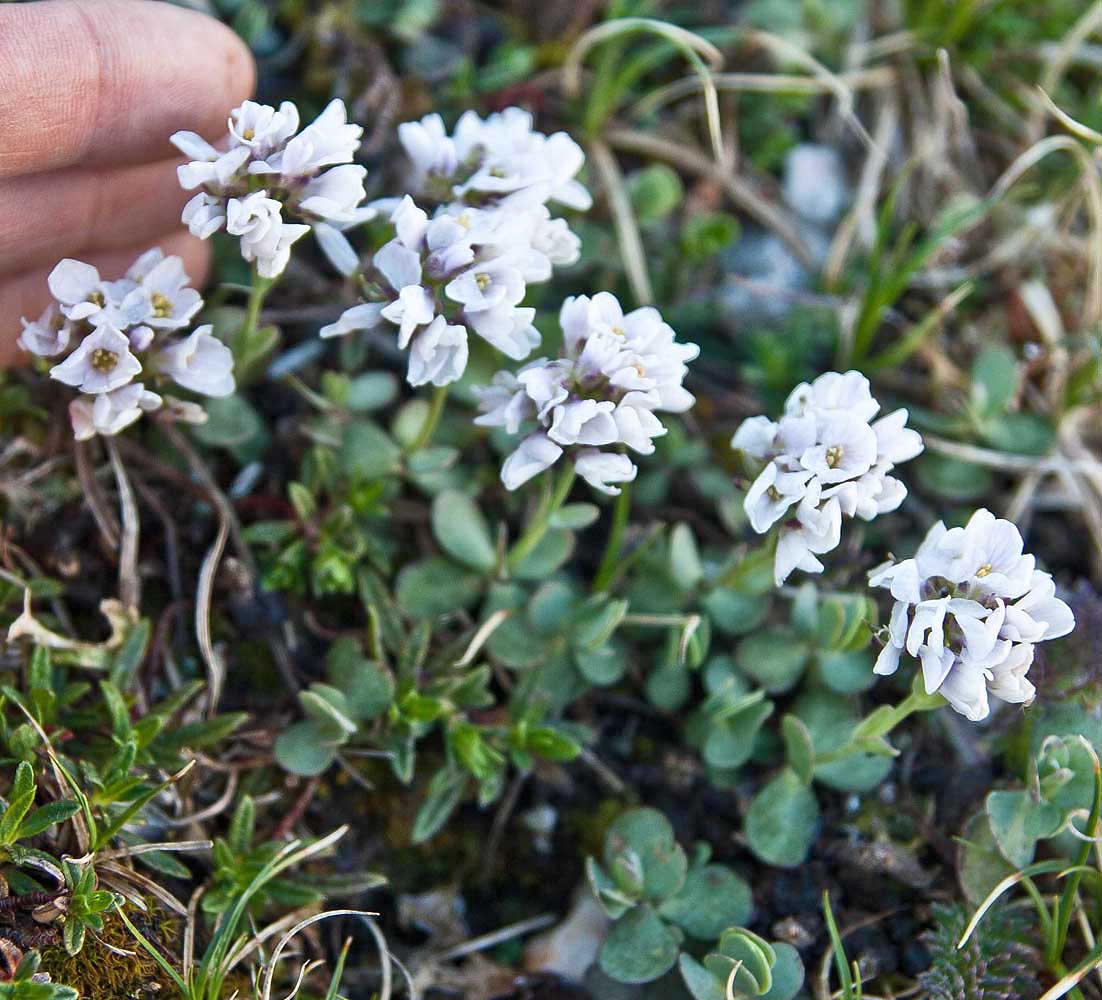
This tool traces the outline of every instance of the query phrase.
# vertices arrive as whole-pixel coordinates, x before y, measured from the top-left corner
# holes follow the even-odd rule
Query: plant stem
[[[136,614],[140,606],[141,594],[141,582],[138,568],[140,529],[139,513],[133,490],[113,438],[106,437],[105,442],[118,490],[122,530],[119,554],[119,585],[120,599],[125,607]]]
[[[598,592],[608,590],[617,567],[625,529],[629,518],[631,502],[631,483],[625,483],[615,501],[612,522],[605,549],[593,582],[593,591]]]
[[[508,568],[514,571],[535,548],[543,538],[548,530],[551,516],[563,505],[573,483],[575,472],[573,462],[568,461],[563,467],[553,488],[545,489],[538,508],[521,536],[510,550],[507,559]],[[548,472],[548,483],[552,475]]]
[[[250,292],[244,324],[239,335],[239,343],[244,346],[249,342],[256,331],[259,322],[260,312],[266,295],[275,282],[271,279],[260,276],[254,267]]]
[[[927,694],[924,688],[921,674],[917,674],[911,693],[896,706],[880,706],[855,727],[846,743],[831,751],[815,756],[816,765],[834,762],[857,753],[870,752],[869,743],[877,741],[882,742],[899,724],[912,714],[937,708],[945,703],[944,697],[937,693]]]
[[[440,420],[448,396],[450,385],[434,387],[428,414],[415,439],[408,447],[406,451],[407,456],[420,450],[428,444]]]

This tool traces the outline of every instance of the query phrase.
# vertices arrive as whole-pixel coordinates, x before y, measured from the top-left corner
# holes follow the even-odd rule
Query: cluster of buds
[[[372,218],[374,209],[363,207],[365,168],[352,163],[364,129],[348,122],[344,102],[334,99],[314,122],[299,131],[299,109],[291,102],[283,102],[279,108],[247,101],[229,115],[229,134],[219,150],[193,132],[179,131],[170,140],[193,161],[178,167],[179,182],[187,190],[200,190],[185,206],[182,219],[194,236],[205,239],[222,229],[239,238],[242,257],[254,263],[260,276],[271,279],[282,273],[288,263],[291,246],[313,227],[324,249],[339,235],[339,229]],[[283,210],[299,222],[284,221]]]
[[[41,358],[60,359],[49,370],[50,377],[82,393],[70,403],[69,411],[75,437],[81,441],[97,434],[114,435],[139,419],[143,413],[166,407],[173,418],[197,423],[205,418],[202,410],[192,404],[159,395],[145,386],[149,379],[159,384],[167,379],[192,392],[215,397],[230,395],[234,389],[232,352],[203,325],[185,337],[181,335],[203,304],[198,292],[190,286],[181,259],[154,248],[138,258],[122,279],[107,281],[89,264],[69,259],[61,261],[50,274],[48,284],[54,300],[36,321],[23,320],[23,331],[18,342],[23,349]]]
[[[881,406],[872,396],[868,380],[857,371],[842,373],[830,372],[796,387],[786,401],[784,415],[777,423],[761,415],[744,421],[732,439],[732,447],[763,465],[746,496],[744,506],[752,528],[763,535],[780,523],[774,566],[775,581],[779,586],[795,568],[818,574],[824,568],[818,557],[839,545],[842,516],[870,519],[899,507],[907,492],[902,482],[889,474],[896,464],[917,456],[924,449],[919,433],[905,427],[908,414],[903,408],[871,423]]]
[[[535,310],[522,305],[528,284],[548,281],[554,268],[576,262],[581,244],[563,219],[551,217],[548,201],[584,210],[591,203],[588,193],[574,177],[585,161],[581,148],[564,133],[547,136],[532,130],[531,116],[513,107],[484,120],[470,112],[462,116],[453,136],[448,136],[438,115],[398,127],[400,138],[413,163],[417,198],[432,209],[431,214],[411,197],[374,204],[379,211],[389,209],[395,236],[372,257],[368,301],[353,307],[320,332],[324,338],[389,324],[397,327],[399,347],[410,352],[407,380],[413,385],[445,385],[461,377],[467,364],[469,332],[481,337],[514,361],[526,358],[541,339],[533,324]],[[356,263],[354,254],[330,241],[331,257]]]
[[[678,342],[674,332],[654,308],[644,307],[625,314],[616,298],[608,292],[566,299],[560,313],[564,347],[560,358],[536,360],[515,373],[500,371],[488,388],[476,389],[484,414],[475,420],[482,426],[503,427],[512,436],[520,433],[523,425],[535,423],[536,428],[527,434],[503,464],[501,475],[506,488],[513,490],[552,465],[570,448],[577,473],[596,489],[615,496],[621,490],[613,484],[634,480],[638,469],[620,446],[648,455],[654,451],[653,439],[667,432],[655,412],[686,412],[695,399],[683,386],[687,363],[699,354],[697,345]]]

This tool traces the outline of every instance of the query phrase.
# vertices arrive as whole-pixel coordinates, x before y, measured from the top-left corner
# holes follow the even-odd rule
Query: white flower
[[[359,206],[365,196],[364,183],[366,168],[356,165],[343,165],[332,168],[308,182],[303,188],[297,206],[298,211],[312,217],[328,221],[341,222],[355,220]]]
[[[796,569],[811,573],[821,573],[825,567],[816,556],[833,550],[840,540],[841,512],[836,500],[827,500],[820,505],[821,497],[818,486],[813,482],[797,507],[795,523],[781,530],[778,540],[774,563],[774,579],[778,586]]]
[[[194,392],[213,397],[223,397],[231,394],[235,386],[233,375],[233,356],[229,348],[213,335],[211,325],[200,326],[186,338],[162,349],[156,357],[156,365],[160,372],[170,377],[180,385]]]
[[[289,261],[291,245],[309,231],[309,226],[283,223],[281,213],[282,205],[278,200],[268,197],[267,191],[261,190],[248,195],[244,199],[231,198],[227,205],[227,232],[241,237],[242,256],[247,260],[256,262],[259,275],[272,279],[281,274]]]
[[[438,316],[413,338],[410,350],[407,379],[411,386],[418,386],[429,383],[439,387],[458,380],[465,369],[468,357],[467,330],[461,326],[448,324],[444,317]]]
[[[946,529],[940,522],[933,527],[912,559],[886,564],[870,572],[870,586],[888,588],[895,599],[886,641],[874,669],[877,674],[893,674],[904,651],[920,661],[926,693],[940,692],[959,713],[976,722],[989,714],[989,694],[1012,703],[1029,703],[1035,692],[1026,675],[1033,660],[1035,643],[1067,634],[1075,627],[1071,609],[1056,597],[1052,576],[1036,569],[1033,557],[1023,553],[1020,534],[1014,525],[980,509],[963,528]]]
[[[226,225],[226,207],[224,199],[201,191],[188,201],[183,210],[181,219],[193,236],[203,239],[207,239]]]
[[[121,331],[106,325],[95,328],[66,360],[50,369],[50,377],[90,394],[107,393],[128,383],[142,370],[142,365],[131,352],[129,339]]]
[[[513,453],[508,456],[503,464],[501,476],[504,485],[510,490],[514,490],[535,476],[549,468],[563,453],[563,449],[543,433],[534,433],[525,438]]]
[[[459,164],[453,140],[447,136],[443,120],[439,114],[429,114],[419,121],[400,124],[397,131],[400,142],[413,164],[415,172],[415,186],[422,187],[430,174],[451,177]]]
[[[97,269],[83,262],[66,258],[55,265],[48,278],[48,286],[54,298],[60,305],[61,312],[68,318],[75,321],[89,318],[103,309],[106,304],[106,289]]]
[[[109,436],[116,434],[139,419],[143,413],[155,410],[161,406],[162,400],[160,396],[145,389],[141,383],[133,383],[114,390],[94,396],[82,396],[70,402],[69,413],[75,439],[82,442],[98,434]]]
[[[509,434],[517,434],[525,421],[534,420],[539,426],[506,461],[501,476],[511,490],[554,461],[562,454],[564,448],[573,448],[578,474],[606,493],[620,492],[609,484],[631,480],[636,469],[628,455],[595,450],[605,445],[624,445],[645,455],[654,451],[652,440],[666,432],[656,412],[671,410],[679,412],[693,398],[679,385],[687,370],[684,360],[697,356],[696,345],[678,343],[673,332],[653,309],[637,310],[625,316],[614,296],[603,293],[591,299],[584,297],[566,299],[559,314],[564,333],[563,357],[553,359],[542,358],[527,365],[516,374],[498,373],[490,387],[476,390],[483,413],[475,422],[482,426],[503,426]],[[499,307],[471,312],[469,320],[478,332],[487,335],[478,323],[480,317],[495,315]]]
[[[251,151],[254,156],[262,157],[283,146],[299,128],[299,112],[294,102],[284,101],[278,109],[252,101],[245,101],[242,105],[232,111],[228,121],[228,129],[234,140]]]
[[[165,256],[158,247],[142,255],[129,270],[127,276],[131,280],[137,282],[141,293],[142,311],[141,322],[156,329],[178,329],[187,326],[202,306],[203,300],[197,291],[189,286],[190,279],[184,270],[182,258],[175,256]]]
[[[252,173],[280,173],[285,180],[314,174],[322,167],[350,163],[359,147],[363,131],[361,126],[347,121],[347,110],[342,100],[334,99],[314,121],[286,143],[283,149],[249,166]]]
[[[760,466],[743,504],[753,529],[763,534],[780,522],[775,568],[778,584],[795,568],[822,571],[818,556],[832,537],[836,546],[841,537],[834,529],[841,516],[869,519],[898,508],[907,494],[902,482],[889,474],[897,463],[914,457],[923,450],[920,435],[905,427],[907,412],[901,409],[871,424],[879,408],[863,375],[856,372],[826,373],[811,383],[797,386],[786,401],[784,415],[778,423],[758,416],[744,421],[732,439],[732,447]],[[788,511],[796,506],[796,517],[791,519]],[[670,383],[676,390],[680,383],[674,378]],[[816,504],[816,515],[807,504]]]
[[[364,303],[350,308],[343,313],[336,322],[322,327],[319,332],[320,337],[326,338],[345,335],[351,332],[371,330],[378,326],[383,320],[382,313],[385,303]]]
[[[588,450],[579,453],[575,461],[576,472],[594,488],[609,495],[620,495],[621,489],[610,484],[634,481],[637,474],[637,468],[626,455]]]
[[[51,303],[36,321],[30,322],[25,317],[21,319],[23,330],[17,342],[21,349],[40,357],[53,357],[63,352],[68,346],[72,333],[72,324],[61,312],[56,303]]]

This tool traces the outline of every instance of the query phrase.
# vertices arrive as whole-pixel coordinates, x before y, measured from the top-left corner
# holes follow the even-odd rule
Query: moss
[[[152,958],[143,951],[120,920],[109,917],[100,936],[87,935],[84,947],[78,955],[72,957],[61,946],[42,949],[42,971],[49,973],[54,981],[76,988],[82,997],[97,1000],[123,1000],[129,998],[159,997],[163,1000],[176,996],[176,991],[171,981]],[[130,915],[145,936],[160,946],[175,940],[179,932],[179,920],[155,911],[152,915],[139,920],[137,914]],[[112,948],[118,949],[126,954],[115,953]]]

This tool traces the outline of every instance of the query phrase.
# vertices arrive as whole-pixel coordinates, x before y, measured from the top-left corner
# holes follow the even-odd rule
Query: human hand
[[[140,252],[155,245],[182,257],[193,284],[201,285],[209,264],[209,246],[190,236],[180,223],[181,208],[190,194],[180,189],[174,168],[182,161],[167,141],[172,132],[186,127],[214,140],[225,135],[227,112],[251,94],[256,73],[248,49],[227,27],[204,15],[153,0],[38,0],[25,4],[0,4],[0,369],[17,358],[21,316],[36,319],[50,299],[46,278],[57,260],[73,256],[98,266],[106,279],[120,276]]]

